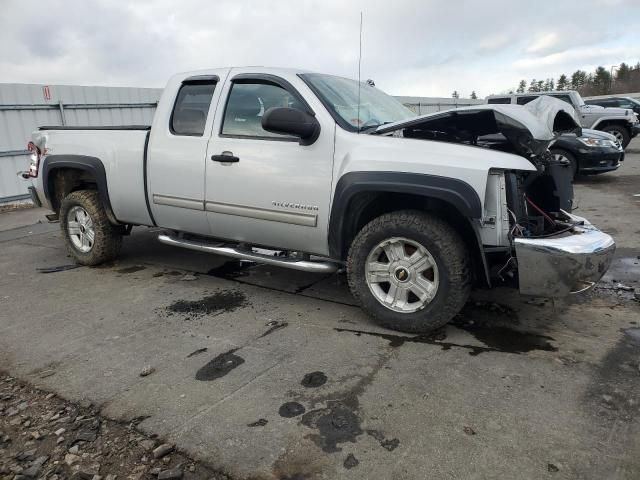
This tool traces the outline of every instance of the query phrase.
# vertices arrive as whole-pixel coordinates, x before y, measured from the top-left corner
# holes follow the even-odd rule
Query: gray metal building
[[[422,115],[435,112],[486,103],[481,99],[458,98],[436,97],[422,97],[396,96],[396,98],[418,115]]]
[[[95,126],[150,124],[162,89],[142,88],[23,84],[0,84],[0,204],[17,201],[28,197],[27,190],[27,183],[15,173],[28,169],[28,154],[26,144],[30,139],[32,131],[44,125]]]

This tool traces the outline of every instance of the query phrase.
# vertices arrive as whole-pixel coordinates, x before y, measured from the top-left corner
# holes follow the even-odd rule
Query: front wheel
[[[579,167],[578,162],[574,155],[569,152],[565,150],[559,149],[552,149],[551,152],[554,156],[555,160],[563,162],[567,162],[570,165],[572,176],[575,179],[579,173]]]
[[[614,135],[623,148],[626,148],[629,143],[631,139],[630,134],[628,130],[622,126],[616,125],[610,125],[603,128],[602,131]]]
[[[461,310],[469,296],[471,283],[468,254],[461,238],[451,226],[439,218],[420,211],[400,211],[383,215],[371,221],[358,233],[350,248],[347,263],[347,272],[350,289],[354,297],[368,314],[382,326],[404,332],[419,333],[429,332],[446,324]]]
[[[71,193],[62,200],[60,211],[60,219],[62,232],[68,251],[79,264],[93,266],[115,259],[119,252],[122,244],[122,235],[116,226],[110,223],[96,191],[92,190],[80,190]]]

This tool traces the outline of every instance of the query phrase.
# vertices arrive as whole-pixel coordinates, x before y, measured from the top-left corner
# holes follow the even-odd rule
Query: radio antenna
[[[358,70],[358,98],[357,113],[358,133],[360,133],[360,99],[361,77],[361,70],[362,48],[362,40],[363,18],[363,14],[361,10],[360,15],[360,19],[359,42],[359,47]]]

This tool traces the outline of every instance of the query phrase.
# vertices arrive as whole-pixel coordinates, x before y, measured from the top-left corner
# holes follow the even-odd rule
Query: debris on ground
[[[355,467],[359,464],[359,460],[352,454],[349,454],[346,458],[343,464],[345,469],[350,469]]]
[[[150,365],[147,365],[143,367],[139,374],[141,377],[145,377],[155,372],[155,368],[154,367]]]
[[[61,399],[53,394],[42,391],[0,372],[0,480],[24,480],[45,478],[49,480],[79,479],[132,480],[152,479],[155,475],[160,480],[184,479],[189,480],[231,480],[228,476],[218,472],[177,452],[173,444],[162,444],[156,448],[158,441],[137,431],[134,426],[136,422],[121,424],[102,417],[95,407],[83,407]]]
[[[83,266],[79,264],[68,264],[66,265],[65,265],[50,267],[37,268],[36,270],[40,273],[54,273],[69,270],[79,268]]]

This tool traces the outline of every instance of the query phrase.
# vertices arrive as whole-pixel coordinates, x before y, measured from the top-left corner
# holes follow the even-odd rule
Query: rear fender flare
[[[54,176],[55,170],[62,168],[75,169],[84,171],[90,173],[95,179],[97,187],[98,195],[104,207],[110,222],[114,224],[119,224],[112,209],[108,191],[106,172],[102,161],[98,158],[90,156],[67,154],[62,154],[58,155],[48,155],[43,160],[42,169],[44,194],[50,205],[53,205],[52,199],[52,195],[54,188]]]

